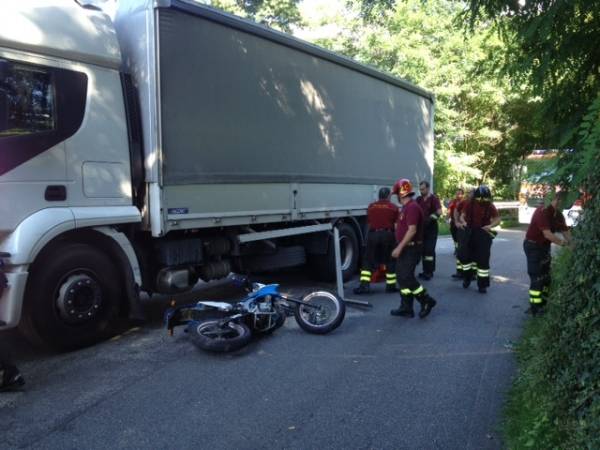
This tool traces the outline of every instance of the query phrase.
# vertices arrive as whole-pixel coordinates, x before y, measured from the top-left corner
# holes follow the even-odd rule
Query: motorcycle
[[[203,350],[214,352],[229,352],[237,350],[248,344],[254,334],[269,334],[284,325],[288,314],[293,314],[298,324],[304,331],[315,334],[326,334],[339,327],[345,316],[345,302],[329,291],[313,291],[299,299],[290,297],[280,293],[278,284],[251,283],[247,278],[234,277],[234,282],[243,286],[249,294],[237,303],[214,301],[199,301],[194,304],[175,307],[173,303],[165,313],[165,324],[171,336],[175,327],[183,325],[194,343]]]

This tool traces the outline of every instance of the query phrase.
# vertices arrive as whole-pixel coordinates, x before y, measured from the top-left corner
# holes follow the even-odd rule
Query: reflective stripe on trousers
[[[395,272],[393,273],[386,273],[386,284],[389,285],[395,285],[396,283],[397,278]]]
[[[543,302],[542,295],[542,291],[536,290],[529,290],[530,299],[530,303],[533,304],[542,304]]]
[[[363,282],[370,283],[372,274],[370,270],[361,270],[360,277],[360,281]]]

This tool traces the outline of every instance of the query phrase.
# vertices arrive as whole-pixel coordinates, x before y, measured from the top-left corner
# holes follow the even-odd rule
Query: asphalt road
[[[301,331],[291,316],[283,328],[233,355],[210,355],[195,348],[181,331],[170,339],[161,327],[160,318],[165,300],[145,305],[149,320],[100,345],[63,355],[43,354],[31,348],[13,333],[0,334],[0,345],[13,351],[28,383],[22,392],[0,394],[0,448],[104,449],[108,448],[297,449],[502,449],[499,428],[504,397],[516,370],[512,343],[518,339],[527,305],[527,279],[521,246],[523,232],[501,231],[492,248],[492,286],[484,296],[473,287],[467,290],[450,278],[454,263],[451,241],[442,237],[438,243],[438,270],[434,279],[424,284],[439,303],[426,320],[391,317],[388,311],[399,303],[399,295],[383,294],[383,284],[374,285],[375,293],[369,296],[373,309],[349,308],[344,324],[331,335],[317,336]],[[317,286],[297,271],[280,276],[284,291],[297,294]],[[209,299],[228,298],[238,293],[226,286],[218,285],[201,289],[193,295]],[[345,285],[349,298],[356,282]]]

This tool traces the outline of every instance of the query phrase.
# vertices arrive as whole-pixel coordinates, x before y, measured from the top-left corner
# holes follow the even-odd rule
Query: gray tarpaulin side
[[[426,160],[426,152],[431,156],[433,141],[431,126],[432,103],[430,99],[366,74],[264,38],[177,10],[159,9],[160,94],[162,123],[163,181],[165,185],[235,182],[303,182],[388,184],[397,179],[400,172],[426,176],[432,172]]]

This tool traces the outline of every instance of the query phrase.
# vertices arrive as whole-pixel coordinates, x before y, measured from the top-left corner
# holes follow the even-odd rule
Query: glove
[[[432,222],[437,222],[437,221],[439,218],[440,217],[436,214],[434,213],[429,216],[429,220],[432,224]]]

